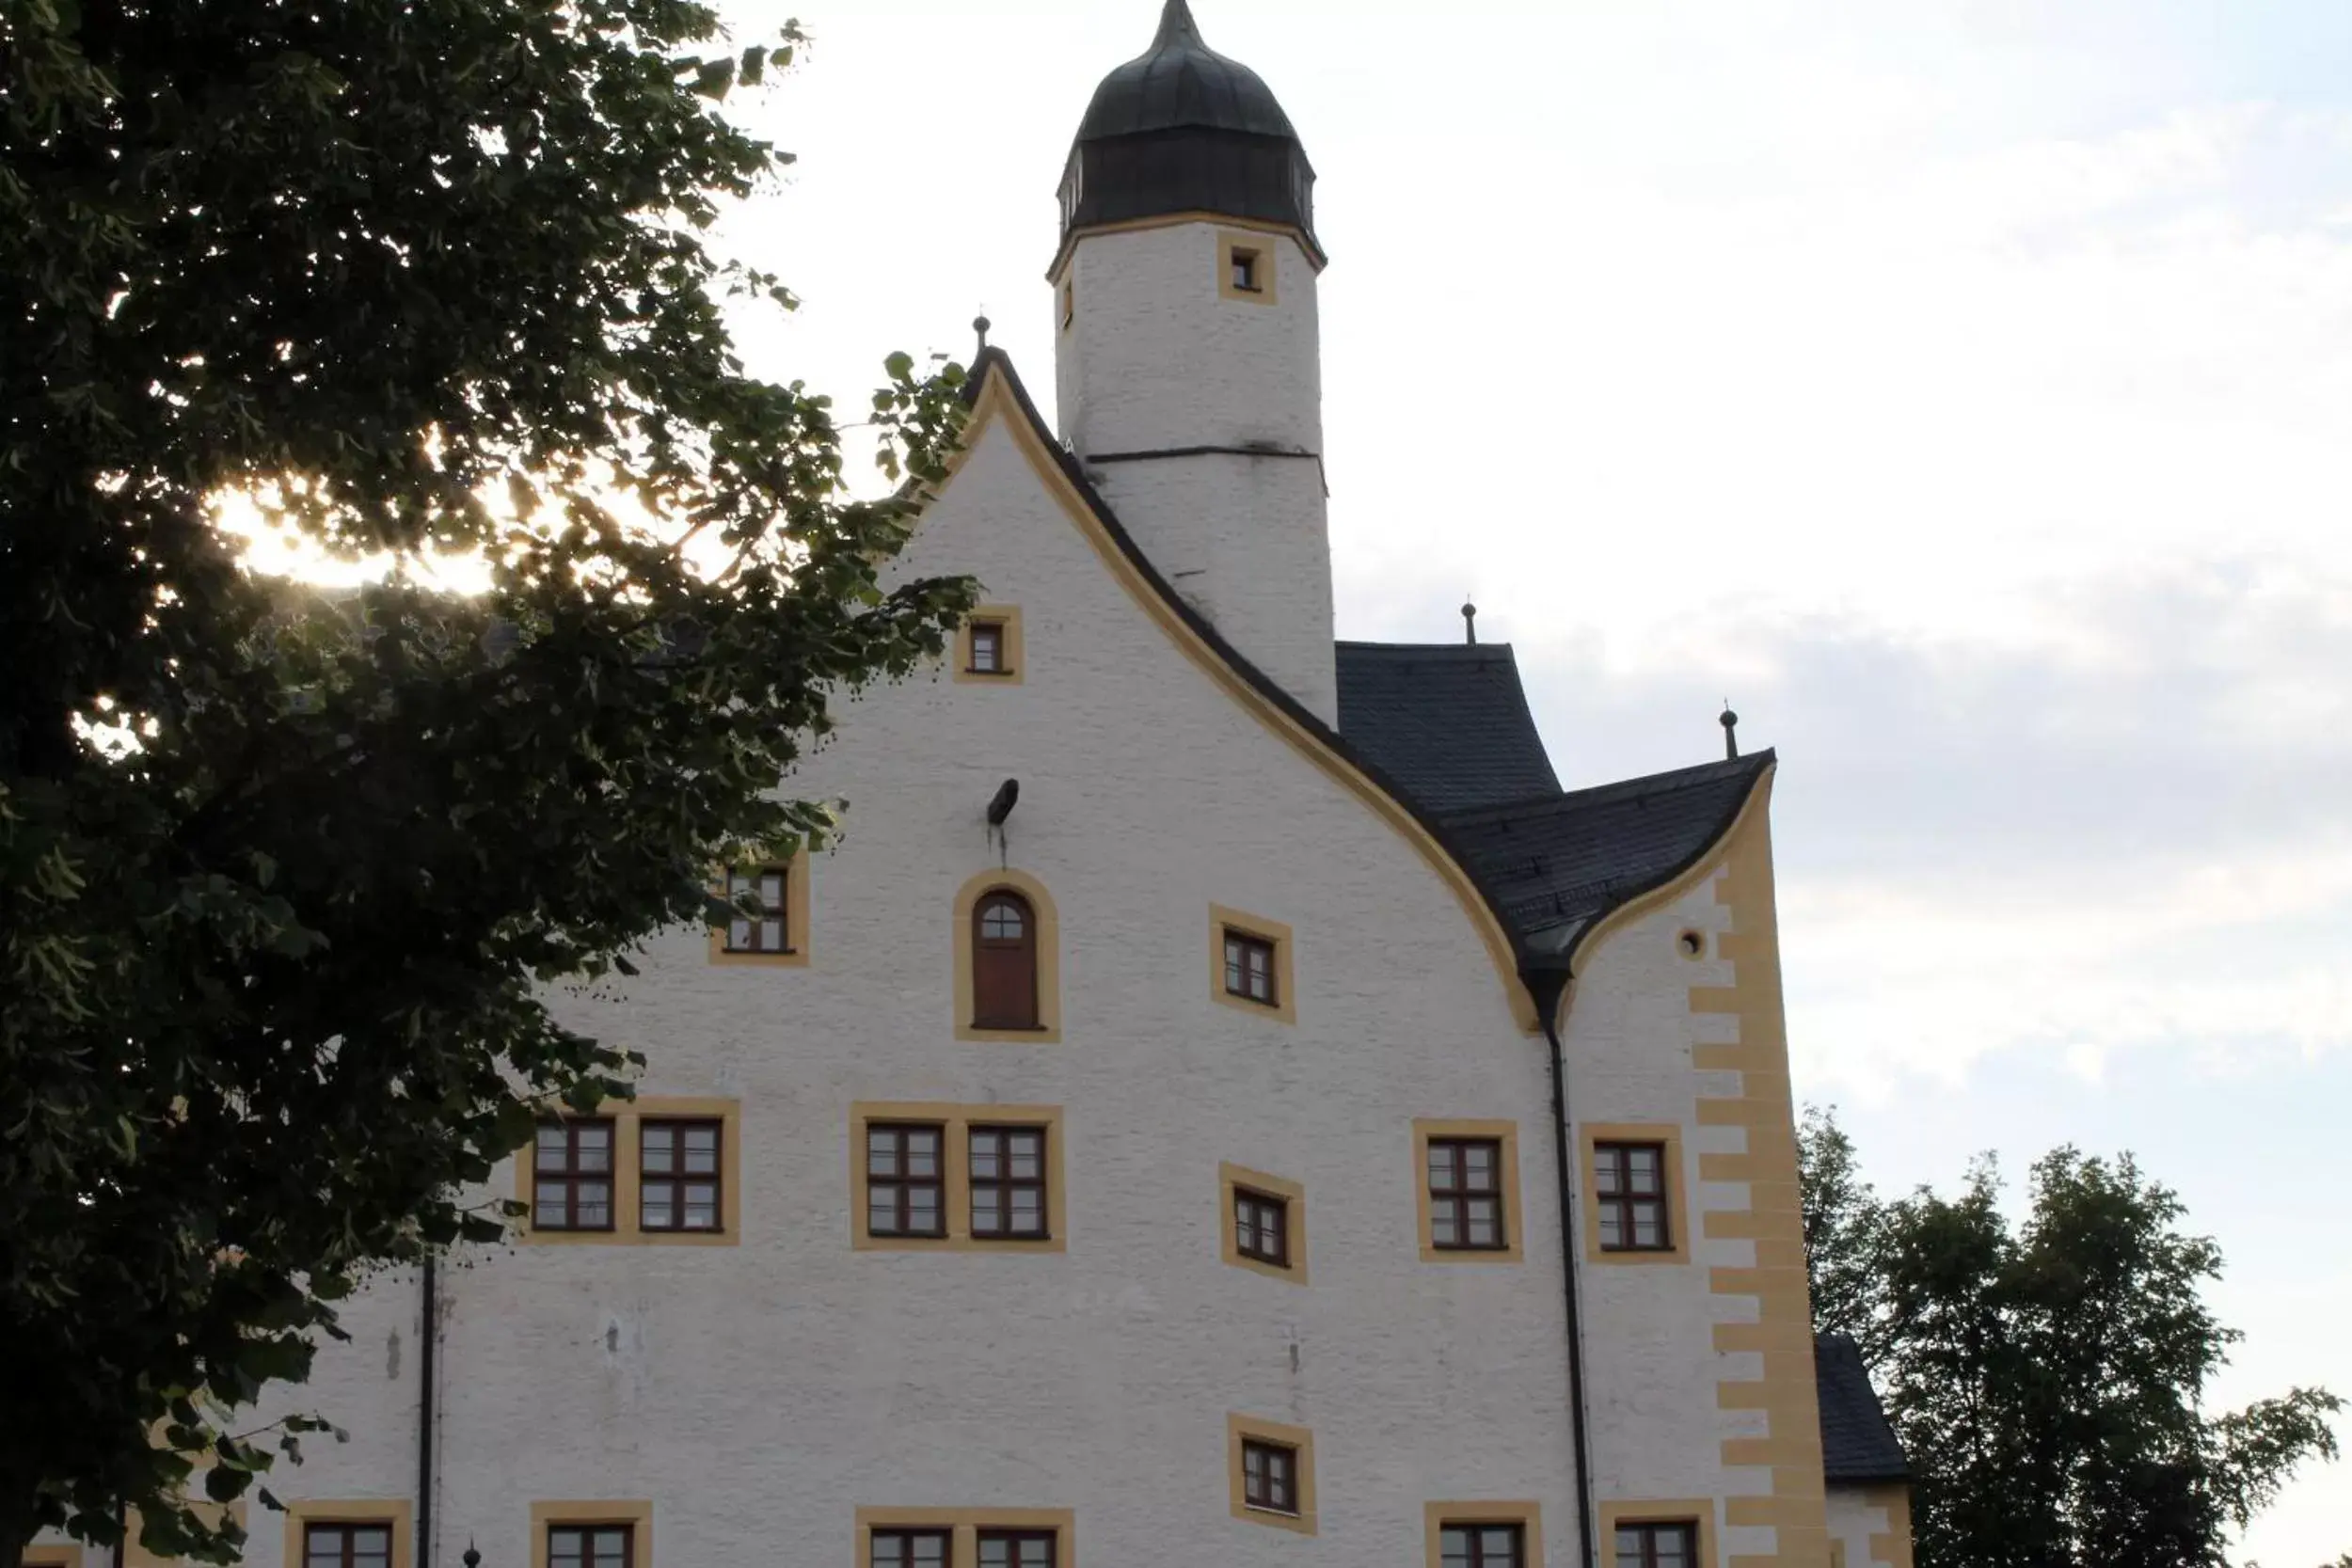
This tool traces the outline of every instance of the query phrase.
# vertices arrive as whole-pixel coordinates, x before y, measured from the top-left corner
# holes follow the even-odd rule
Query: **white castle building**
[[[745,873],[771,918],[667,935],[617,1000],[558,999],[568,1022],[645,1055],[638,1099],[544,1131],[512,1178],[535,1212],[512,1245],[379,1282],[292,1402],[349,1430],[270,1480],[289,1512],[248,1518],[254,1568],[459,1567],[618,1568],[1910,1568],[1904,1463],[1851,1348],[1809,1328],[1769,831],[1771,752],[1563,792],[1535,734],[1507,645],[1334,642],[1321,431],[1313,171],[1265,84],[1204,44],[1184,0],[1169,0],[1151,48],[1101,83],[1069,155],[1053,267],[1055,424],[1000,350],[978,356],[966,449],[904,555],[904,572],[974,574],[987,594],[948,670],[867,693],[787,789],[850,803],[837,848]],[[53,1543],[31,1560],[73,1568],[79,1549]]]

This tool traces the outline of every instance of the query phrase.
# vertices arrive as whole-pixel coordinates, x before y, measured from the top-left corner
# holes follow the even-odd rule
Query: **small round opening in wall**
[[[1685,958],[1695,959],[1703,956],[1706,944],[1704,936],[1696,930],[1686,929],[1680,933],[1677,940],[1677,948]]]

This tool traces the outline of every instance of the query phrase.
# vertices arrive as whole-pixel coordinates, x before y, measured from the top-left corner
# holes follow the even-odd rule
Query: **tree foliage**
[[[297,1380],[357,1275],[502,1226],[455,1196],[527,1137],[536,1104],[626,1094],[629,1057],[549,1016],[545,988],[613,971],[660,926],[710,918],[709,868],[824,835],[829,808],[773,796],[835,693],[937,656],[971,585],[880,578],[955,437],[960,373],[893,356],[873,406],[895,498],[853,502],[828,400],[745,374],[723,323],[730,296],[791,303],[775,279],[710,255],[704,230],[783,159],[725,119],[723,98],[771,65],[769,50],[724,47],[708,7],[678,0],[0,0],[0,1563],[43,1525],[106,1541],[126,1503],[158,1552],[227,1560],[240,1532],[184,1500],[243,1494],[272,1448],[223,1421],[274,1381]],[[292,533],[342,556],[470,557],[488,586],[459,595],[407,569],[339,595],[253,574],[208,508],[242,490]]]
[[[1808,1113],[1800,1139],[1805,1222],[1819,1329],[1854,1335],[1914,1466],[1916,1560],[1925,1568],[2219,1568],[2230,1530],[2243,1528],[2303,1462],[2337,1453],[2330,1420],[2342,1402],[2324,1389],[2303,1388],[2218,1416],[2204,1413],[2201,1393],[2240,1335],[2214,1319],[2201,1292],[2222,1270],[2217,1243],[2181,1231],[2185,1211],[2172,1192],[2144,1178],[2129,1155],[2111,1162],[2061,1147],[2033,1165],[2024,1223],[2011,1227],[1996,1165],[1983,1158],[1951,1198],[1924,1190],[1883,1202],[1857,1174],[1852,1146],[1829,1114]]]

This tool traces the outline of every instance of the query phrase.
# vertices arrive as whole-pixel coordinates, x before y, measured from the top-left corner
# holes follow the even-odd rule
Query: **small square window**
[[[613,1228],[614,1123],[608,1117],[543,1121],[536,1131],[532,1163],[532,1227],[541,1230],[607,1231]]]
[[[945,1174],[945,1128],[941,1125],[872,1123],[866,1126],[867,1233],[881,1237],[938,1237],[946,1235]]]
[[[1695,1568],[1695,1528],[1690,1522],[1618,1525],[1614,1532],[1614,1552],[1616,1568]]]
[[[1056,1568],[1057,1532],[1050,1530],[981,1529],[977,1536],[978,1568]]]
[[[1428,1142],[1427,1174],[1432,1247],[1438,1250],[1500,1251],[1507,1246],[1501,1181],[1502,1144],[1494,1138],[1431,1138]]]
[[[1299,1512],[1297,1497],[1296,1450],[1287,1446],[1256,1439],[1244,1438],[1242,1449],[1245,1500],[1249,1507],[1294,1515]]]
[[[1278,1006],[1275,943],[1265,939],[1228,927],[1224,936],[1225,988],[1228,994],[1270,1007]]]
[[[870,1568],[949,1568],[951,1531],[932,1529],[909,1530],[877,1528],[871,1531]]]
[[[969,645],[969,673],[978,674],[1001,674],[1008,672],[1004,626],[1002,622],[976,621],[970,626]]]
[[[723,1126],[718,1120],[648,1119],[640,1123],[641,1226],[644,1229],[714,1232],[723,1229],[721,1150]]]
[[[370,1524],[318,1523],[306,1525],[304,1534],[305,1568],[391,1568],[391,1532],[389,1525]]]
[[[754,868],[729,868],[726,879],[726,897],[738,909],[727,925],[723,952],[739,954],[788,954],[787,901],[788,869],[783,865]],[[755,903],[760,913],[754,917],[740,909],[748,895]]]
[[[1074,278],[1066,278],[1061,285],[1059,293],[1060,309],[1060,325],[1066,330],[1074,322]]]
[[[971,1197],[971,1234],[975,1240],[1047,1240],[1046,1128],[1035,1127],[974,1126],[969,1132],[969,1182]]]
[[[1281,1197],[1237,1186],[1233,1189],[1235,1250],[1243,1256],[1279,1268],[1289,1268],[1288,1243],[1288,1201]]]
[[[549,1526],[548,1533],[548,1568],[631,1568],[634,1528],[627,1525]]]
[[[1440,1568],[1524,1568],[1526,1556],[1524,1526],[1515,1523],[1446,1523],[1440,1527]]]
[[[1259,252],[1236,246],[1230,251],[1231,287],[1235,291],[1247,293],[1261,293],[1260,273],[1262,259]]]
[[[1597,1212],[1599,1246],[1605,1251],[1669,1251],[1675,1246],[1668,1217],[1666,1148],[1662,1143],[1601,1142],[1594,1144],[1594,1180]]]

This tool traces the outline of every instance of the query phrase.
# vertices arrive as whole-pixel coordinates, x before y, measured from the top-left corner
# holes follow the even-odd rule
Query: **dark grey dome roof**
[[[1112,71],[1097,87],[1074,139],[1060,190],[1064,253],[1077,230],[1198,212],[1295,228],[1319,267],[1323,257],[1312,231],[1312,171],[1295,132],[1272,92],[1253,71],[1206,47],[1185,0],[1168,0],[1150,50]]]
[[[1185,0],[1168,0],[1151,49],[1110,72],[1096,89],[1077,134],[1078,141],[1186,127],[1220,130],[1295,139],[1294,129],[1266,84],[1250,69],[1214,51],[1204,43]]]

